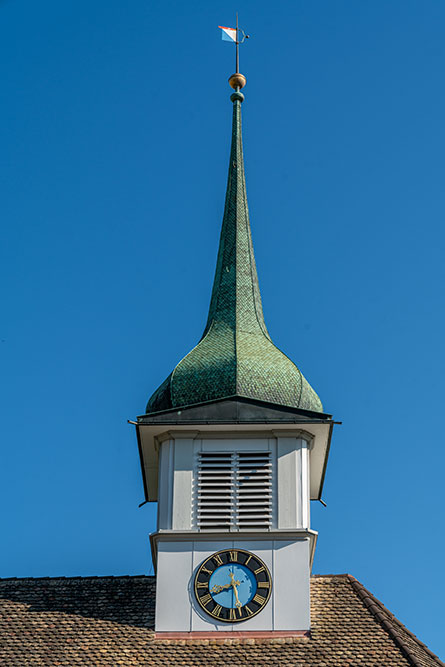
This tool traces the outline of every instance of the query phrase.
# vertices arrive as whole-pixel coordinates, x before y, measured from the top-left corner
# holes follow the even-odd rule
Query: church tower
[[[310,527],[310,500],[320,500],[334,421],[324,412],[320,399],[294,363],[273,344],[265,325],[252,243],[246,193],[241,126],[244,78],[239,72],[229,79],[233,109],[232,133],[227,190],[215,276],[206,326],[198,344],[182,359],[148,401],[145,415],[139,417],[136,425],[146,500],[158,502],[157,531],[150,536],[157,585],[155,630],[159,638],[191,633],[213,637],[233,632],[287,635],[305,633],[310,629],[310,573],[318,534]]]

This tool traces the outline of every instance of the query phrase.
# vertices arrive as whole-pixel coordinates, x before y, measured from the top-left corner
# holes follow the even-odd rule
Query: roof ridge
[[[349,580],[353,589],[365,606],[388,633],[395,643],[401,650],[404,655],[409,659],[414,667],[425,667],[411,651],[410,647],[406,644],[390,622],[387,617],[396,625],[409,635],[439,666],[445,667],[445,663],[442,662],[436,654],[435,654],[391,612],[362,584],[351,574],[342,575]]]
[[[311,578],[326,578],[330,577],[347,578],[353,576],[348,573],[341,573],[337,574],[333,573],[324,574],[314,573],[316,574],[311,574]]]

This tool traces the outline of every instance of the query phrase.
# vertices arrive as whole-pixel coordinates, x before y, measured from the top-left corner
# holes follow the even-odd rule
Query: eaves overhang
[[[179,423],[193,421],[201,423],[242,422],[263,421],[284,421],[295,422],[303,420],[324,421],[332,421],[332,415],[275,403],[236,394],[230,396],[149,413],[137,417],[138,423]]]
[[[160,443],[166,439],[174,439],[175,431],[192,432],[195,439],[204,438],[212,433],[232,433],[247,436],[268,432],[276,436],[281,432],[294,433],[310,441],[310,491],[312,500],[321,500],[334,423],[331,415],[299,410],[238,397],[218,401],[214,401],[180,410],[171,410],[139,416],[134,424],[136,428],[146,502],[157,502],[159,455]]]

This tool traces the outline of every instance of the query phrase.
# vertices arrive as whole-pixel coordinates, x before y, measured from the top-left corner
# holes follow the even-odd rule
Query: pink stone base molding
[[[310,631],[299,631],[205,631],[183,632],[155,632],[155,639],[164,640],[195,640],[209,639],[213,641],[232,639],[272,639],[279,638],[306,637],[310,637]]]

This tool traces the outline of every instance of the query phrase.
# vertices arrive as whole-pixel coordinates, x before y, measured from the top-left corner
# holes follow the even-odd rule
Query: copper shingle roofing
[[[154,638],[155,577],[96,577],[25,579],[0,579],[0,663],[1,667],[50,666],[65,666],[126,667],[160,665],[222,666],[273,665],[358,667],[400,667],[405,666],[432,667],[444,664],[433,654],[351,575],[312,576],[311,587],[312,630],[310,638],[253,639],[182,641],[161,641]]]
[[[225,206],[214,282],[207,324],[200,341],[178,364],[149,400],[146,411],[150,413],[198,404],[223,398],[239,396],[322,413],[323,409],[320,399],[296,365],[273,344],[265,325],[251,235],[246,189],[241,128],[241,110],[242,94],[234,93],[231,97],[233,104],[232,138]]]

